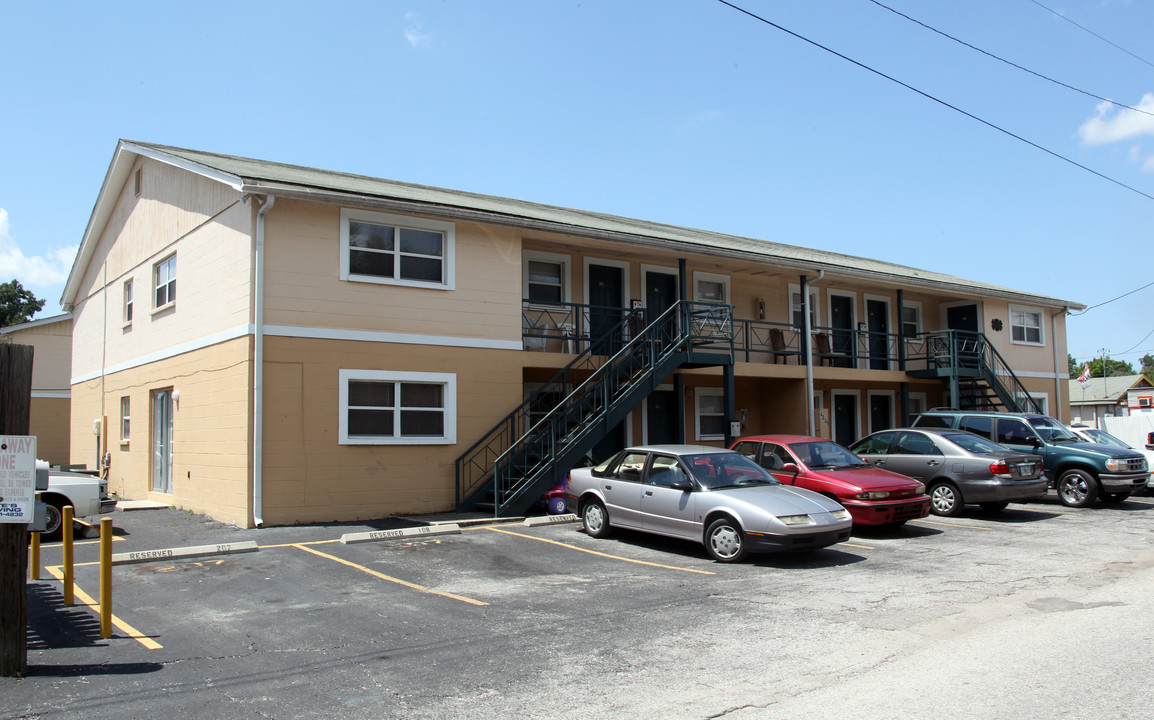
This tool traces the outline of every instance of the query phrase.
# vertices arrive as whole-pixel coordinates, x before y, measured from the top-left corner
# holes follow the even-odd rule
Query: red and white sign
[[[32,436],[0,436],[0,523],[16,523],[27,524],[33,521],[36,488],[36,438]]]

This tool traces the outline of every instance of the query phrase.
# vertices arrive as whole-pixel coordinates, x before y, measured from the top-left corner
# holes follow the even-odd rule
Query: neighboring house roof
[[[80,246],[60,303],[66,309],[72,309],[81,278],[138,156],[148,157],[219,181],[243,193],[289,197],[384,208],[556,232],[682,251],[748,259],[811,272],[827,270],[902,286],[941,290],[945,288],[966,296],[985,296],[1080,310],[1084,305],[957,277],[871,259],[786,244],[499,197],[154,144],[120,140]]]
[[[1076,380],[1069,380],[1069,394],[1071,405],[1089,405],[1114,404],[1124,401],[1130,389],[1140,387],[1152,387],[1151,383],[1142,374],[1101,378],[1091,378],[1085,388]]]
[[[27,322],[0,328],[0,335],[5,335],[17,331],[60,322],[71,321],[73,317],[71,313],[64,313],[58,315],[27,321]]]

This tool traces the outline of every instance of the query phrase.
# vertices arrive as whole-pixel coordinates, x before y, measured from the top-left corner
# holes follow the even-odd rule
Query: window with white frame
[[[133,292],[134,288],[132,279],[124,281],[123,290],[123,320],[124,324],[131,324],[133,317]]]
[[[1039,393],[1031,393],[1015,392],[1015,399],[1020,406],[1026,408],[1033,408],[1029,403],[1030,398],[1037,403],[1041,414],[1049,414],[1049,402],[1047,394]]]
[[[121,443],[127,443],[130,439],[130,396],[122,396],[120,400],[121,422]]]
[[[694,300],[704,302],[724,304],[729,304],[729,289],[730,277],[723,275],[701,272],[694,272]]]
[[[1043,314],[1040,309],[1014,306],[1010,306],[1011,328],[1011,341],[1017,343],[1040,345],[1044,344],[1043,323]]]
[[[398,372],[367,370],[341,370],[339,393],[340,412],[339,425],[339,443],[346,444],[451,444],[456,443],[456,375],[451,373]]]
[[[533,304],[540,305],[556,305],[569,300],[569,257],[565,255],[533,251],[525,251],[523,263],[523,297]]]
[[[789,284],[791,314],[790,321],[796,327],[801,328],[804,321],[803,297],[801,292],[800,285]],[[818,294],[814,288],[810,287],[809,291],[810,299],[810,328],[818,328],[819,309]]]
[[[172,255],[154,265],[153,273],[155,292],[155,299],[154,306],[157,310],[175,303],[176,297],[176,255]]]
[[[340,276],[342,280],[446,289],[453,289],[453,255],[455,240],[454,223],[361,210],[343,209],[341,213],[341,243]]]
[[[726,435],[724,397],[723,390],[719,388],[698,387],[695,393],[695,415],[696,437],[698,441],[724,440]]]
[[[902,333],[905,337],[910,338],[916,337],[922,332],[922,309],[920,303],[912,302],[906,302],[902,308]]]

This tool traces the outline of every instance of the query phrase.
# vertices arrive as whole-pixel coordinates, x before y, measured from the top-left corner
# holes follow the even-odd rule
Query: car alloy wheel
[[[1098,492],[1096,482],[1090,474],[1082,470],[1074,469],[1066,472],[1058,479],[1056,486],[1060,501],[1065,505],[1071,507],[1084,507],[1089,505],[1096,499]]]
[[[582,518],[586,533],[593,537],[599,538],[604,537],[609,533],[608,515],[606,510],[602,504],[596,500],[591,500],[584,508],[582,514]]]
[[[721,518],[711,523],[706,534],[706,547],[710,554],[719,562],[735,562],[741,560],[746,553],[743,532],[734,522],[727,518]]]

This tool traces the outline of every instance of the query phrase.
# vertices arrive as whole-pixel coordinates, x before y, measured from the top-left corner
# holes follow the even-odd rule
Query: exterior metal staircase
[[[456,463],[457,512],[490,508],[496,517],[522,514],[550,487],[558,482],[584,455],[678,367],[732,364],[734,358],[732,308],[726,305],[679,301],[642,328],[643,310],[630,311],[605,335],[622,338],[622,343],[605,343],[594,337],[582,353],[459,457]],[[618,345],[620,349],[608,357],[595,353]]]
[[[1041,406],[1028,392],[1003,358],[982,333],[953,330],[926,333],[918,338],[925,341],[922,353],[910,355],[907,359],[907,373],[915,377],[925,378],[936,377],[949,384],[954,405],[959,409],[992,410],[1004,410],[1014,412],[1042,412]]]

